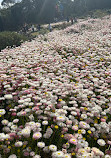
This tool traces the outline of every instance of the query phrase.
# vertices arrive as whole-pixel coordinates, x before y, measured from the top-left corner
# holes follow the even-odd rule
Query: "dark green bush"
[[[18,46],[24,41],[28,40],[28,38],[26,36],[18,34],[19,33],[13,32],[0,32],[0,50],[1,50],[7,47],[8,46],[13,47],[14,46]]]

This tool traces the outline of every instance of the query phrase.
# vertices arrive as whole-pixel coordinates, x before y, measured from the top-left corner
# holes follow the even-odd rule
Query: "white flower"
[[[9,121],[7,120],[2,120],[2,124],[5,125],[7,125]]]
[[[111,156],[109,155],[105,155],[105,158],[111,158]]]
[[[51,135],[53,132],[53,131],[51,128],[47,128],[46,133]]]
[[[35,125],[37,128],[41,127],[41,124],[38,122],[36,122]]]
[[[49,152],[49,147],[47,146],[46,145],[43,149],[43,150],[45,153],[49,153],[50,151]]]
[[[3,98],[8,99],[12,99],[14,97],[10,94],[7,94],[3,96],[5,97]]]
[[[16,130],[17,129],[17,125],[12,125],[11,128],[12,130]]]
[[[52,158],[63,158],[64,157],[64,153],[61,151],[57,151],[52,153]]]
[[[49,148],[50,151],[57,151],[57,146],[53,145],[50,145]]]
[[[0,109],[0,115],[4,115],[6,113],[5,109]]]
[[[43,136],[44,138],[49,139],[51,136],[51,134],[45,133]]]
[[[5,134],[4,133],[0,133],[0,141],[4,141],[5,137]]]
[[[37,155],[33,156],[33,158],[41,158],[41,156],[40,155]]]
[[[97,142],[100,146],[105,146],[106,143],[105,142],[103,139],[98,139]]]
[[[7,134],[5,134],[4,139],[9,139],[11,137]]]
[[[89,147],[85,147],[85,150],[88,152],[90,152],[91,148]]]
[[[48,125],[48,121],[43,121],[42,124],[44,125]]]
[[[30,128],[24,128],[22,131],[22,135],[25,137],[29,137],[31,132]]]
[[[81,139],[77,141],[79,142],[78,143],[77,146],[80,147],[88,147],[88,142],[82,139]]]
[[[71,158],[71,155],[69,154],[64,154],[64,158]]]
[[[88,153],[86,153],[82,155],[82,158],[89,158],[88,155]]]
[[[15,119],[14,118],[13,123],[18,123],[19,121],[19,119]]]
[[[57,116],[56,120],[62,122],[66,121],[65,120],[65,117],[63,116]]]
[[[13,122],[9,122],[7,126],[10,127],[13,125]]]
[[[29,118],[31,121],[34,120],[34,117],[32,113],[29,117]]]
[[[38,147],[43,148],[45,147],[45,143],[43,142],[38,142],[37,145]]]
[[[91,153],[86,153],[88,154],[88,158],[94,158],[94,153],[93,152]]]
[[[23,144],[23,142],[21,141],[19,141],[15,143],[15,147],[21,147]]]
[[[29,122],[29,126],[34,126],[36,123],[34,121],[30,121],[32,122]]]
[[[87,115],[85,114],[81,114],[81,118],[86,119],[87,119]]]
[[[18,157],[14,154],[13,154],[8,157],[9,158],[16,158]]]
[[[18,100],[19,105],[20,104],[23,104],[24,102],[24,100]]]

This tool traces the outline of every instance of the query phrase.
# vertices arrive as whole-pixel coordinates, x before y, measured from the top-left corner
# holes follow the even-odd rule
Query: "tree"
[[[16,0],[3,0],[1,4],[3,7],[7,8],[15,4],[16,2]]]
[[[18,30],[22,27],[24,23],[31,24],[29,23],[38,24],[49,23],[54,21],[54,18],[58,18],[59,19],[69,17],[80,16],[86,13],[88,12],[86,11],[91,11],[97,9],[107,9],[111,8],[111,0],[3,0],[2,5],[6,6],[6,8],[1,9],[0,12],[0,27],[3,29],[0,29],[1,30]],[[19,3],[15,3],[19,1],[21,2]]]

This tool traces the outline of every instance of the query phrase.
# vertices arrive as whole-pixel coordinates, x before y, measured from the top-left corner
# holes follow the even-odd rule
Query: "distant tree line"
[[[0,9],[0,31],[5,31],[9,30],[10,31],[19,30],[24,24],[25,23],[29,24],[33,23],[34,24],[38,24],[49,23],[54,21],[54,19],[63,19],[67,17],[76,16],[76,17],[82,15],[87,12],[96,9],[110,9],[111,7],[111,0],[23,0],[18,3],[15,3],[19,1],[15,0],[3,0],[2,3],[3,7],[4,8]]]

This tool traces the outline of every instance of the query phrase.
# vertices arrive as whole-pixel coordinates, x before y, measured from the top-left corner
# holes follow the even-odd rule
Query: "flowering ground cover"
[[[37,39],[35,39],[30,42],[25,42],[19,47],[11,49],[5,49],[0,52],[0,121],[1,119],[0,128],[0,152],[2,158],[22,158],[26,157],[39,158],[85,158],[111,158],[111,93],[111,17],[107,16],[102,19],[89,19],[85,21],[82,21],[63,30],[51,32],[44,36],[40,35]]]

